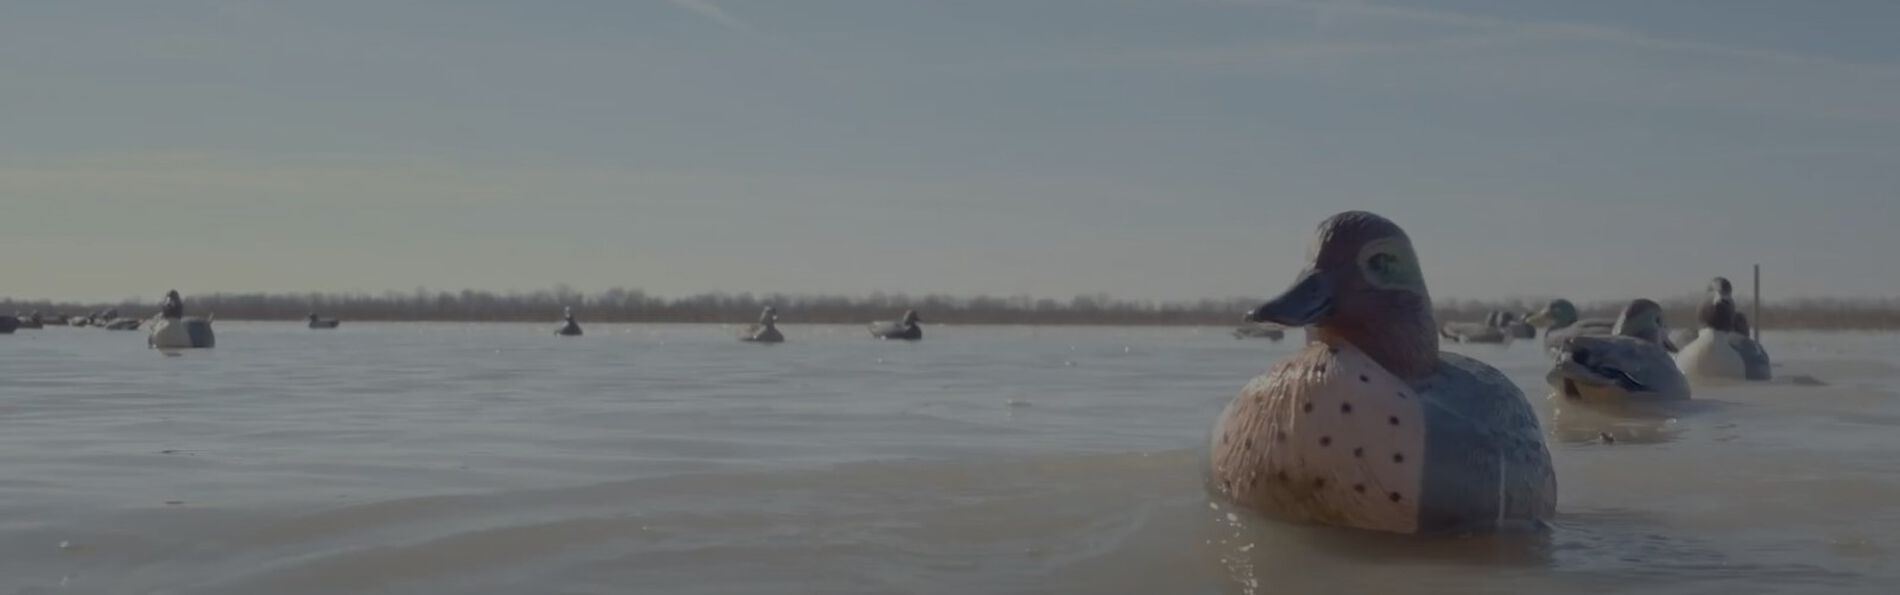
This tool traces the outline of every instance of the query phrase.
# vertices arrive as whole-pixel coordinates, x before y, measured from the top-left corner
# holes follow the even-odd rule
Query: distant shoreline
[[[1008,322],[955,321],[951,322],[926,322],[922,326],[963,327],[1137,328],[1186,328],[1215,330],[1225,332],[1244,325],[1238,323],[1150,322]],[[343,318],[345,322],[355,324],[390,323],[395,324],[521,324],[557,326],[561,321],[557,319],[413,319]],[[622,325],[735,326],[751,324],[751,320],[713,321],[580,319],[582,325]],[[1846,326],[1769,326],[1766,330],[1783,331],[1866,333],[1887,333],[1900,332],[1900,326],[1878,327]],[[859,327],[871,321],[796,321],[781,318],[779,326],[822,326]],[[249,318],[215,315],[215,320],[229,322],[302,324],[305,318]],[[150,318],[149,314],[135,317]],[[1695,328],[1685,325],[1677,328]]]
[[[227,320],[297,321],[312,313],[346,321],[427,322],[555,322],[568,306],[582,323],[741,324],[753,322],[764,305],[775,306],[785,324],[857,324],[893,318],[910,309],[919,310],[925,324],[1004,326],[1160,326],[1233,327],[1241,325],[1241,313],[1259,304],[1266,296],[1167,302],[1118,299],[1098,294],[1062,300],[1024,296],[1011,297],[879,294],[858,297],[773,294],[710,293],[678,298],[661,298],[636,290],[617,289],[588,294],[561,288],[513,294],[478,291],[356,294],[222,293],[186,296],[188,312]],[[1803,299],[1763,304],[1759,326],[1767,330],[1900,330],[1900,299]],[[82,316],[111,308],[128,317],[148,317],[157,311],[156,300],[126,300],[117,303],[0,299],[0,314],[40,312],[44,315]],[[1434,311],[1440,321],[1479,321],[1491,310],[1526,312],[1538,309],[1547,299],[1521,298],[1508,300],[1443,300]],[[1665,320],[1672,328],[1694,328],[1695,298],[1665,299]],[[1621,305],[1613,302],[1579,303],[1584,317],[1613,317]],[[1752,304],[1743,299],[1743,312],[1753,314]]]

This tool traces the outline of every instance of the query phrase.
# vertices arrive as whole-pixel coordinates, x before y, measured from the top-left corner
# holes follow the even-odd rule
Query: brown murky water
[[[1214,415],[1242,385],[1292,346],[1230,339],[1224,329],[930,328],[922,344],[879,344],[854,328],[786,326],[789,345],[742,345],[720,326],[590,326],[587,338],[560,340],[547,325],[346,324],[337,332],[309,332],[297,324],[218,322],[219,348],[172,357],[146,350],[138,333],[49,328],[0,338],[0,592],[29,593],[1442,593],[1887,593],[1900,579],[1900,356],[1900,335],[1769,334],[1781,376],[1812,375],[1829,386],[1766,385],[1699,391],[1697,405],[1660,420],[1608,419],[1553,407],[1542,399],[1545,361],[1534,345],[1457,348],[1499,366],[1537,397],[1560,471],[1561,516],[1548,535],[1416,540],[1280,525],[1212,504],[1201,487],[1202,446]]]

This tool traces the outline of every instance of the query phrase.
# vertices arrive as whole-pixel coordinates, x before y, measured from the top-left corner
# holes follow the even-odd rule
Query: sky
[[[1086,293],[1161,300],[1272,295],[1297,275],[1315,224],[1342,209],[1372,209],[1408,229],[1436,299],[1564,296],[1586,300],[1688,296],[1717,273],[1741,280],[1760,262],[1767,298],[1900,296],[1900,4],[1884,0],[1312,1],[1250,0],[509,0],[264,2],[0,2],[0,296],[100,300],[217,291],[357,291],[632,287],[673,296],[709,291],[861,294],[879,292],[1068,296]]]

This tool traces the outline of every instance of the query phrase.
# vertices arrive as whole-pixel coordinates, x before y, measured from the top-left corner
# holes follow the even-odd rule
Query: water
[[[1900,577],[1900,404],[1900,336],[1771,333],[1781,376],[1814,375],[1829,386],[1766,385],[1697,392],[1698,407],[1669,421],[1604,420],[1553,409],[1542,397],[1545,362],[1533,344],[1456,348],[1499,366],[1535,397],[1561,474],[1561,515],[1547,536],[1416,539],[1284,526],[1210,503],[1200,481],[1205,439],[1219,408],[1293,344],[1231,340],[1221,328],[930,328],[921,344],[876,343],[855,327],[788,327],[786,346],[740,345],[725,326],[590,326],[584,339],[554,338],[551,325],[359,324],[317,333],[295,323],[218,322],[218,349],[168,356],[144,348],[141,334],[57,328],[0,337],[0,592],[31,593],[1526,593],[1886,592]]]

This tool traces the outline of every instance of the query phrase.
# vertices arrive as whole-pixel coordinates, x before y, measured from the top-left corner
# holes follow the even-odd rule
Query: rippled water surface
[[[1900,580],[1900,475],[1899,336],[1772,333],[1766,338],[1784,379],[1808,374],[1827,386],[1787,383],[1698,391],[1698,405],[1667,421],[1614,421],[1554,408],[1543,399],[1545,362],[1533,344],[1455,348],[1503,368],[1538,403],[1560,472],[1561,516],[1547,536],[1415,539],[1289,527],[1211,504],[1200,483],[1205,439],[1219,408],[1293,344],[1231,340],[1223,328],[930,328],[921,344],[873,342],[858,327],[788,327],[785,346],[741,345],[721,326],[589,326],[586,338],[557,339],[550,325],[356,324],[321,333],[294,323],[218,322],[218,349],[171,356],[145,349],[141,334],[55,327],[0,338],[0,592],[37,593],[1572,593],[1889,592]]]

